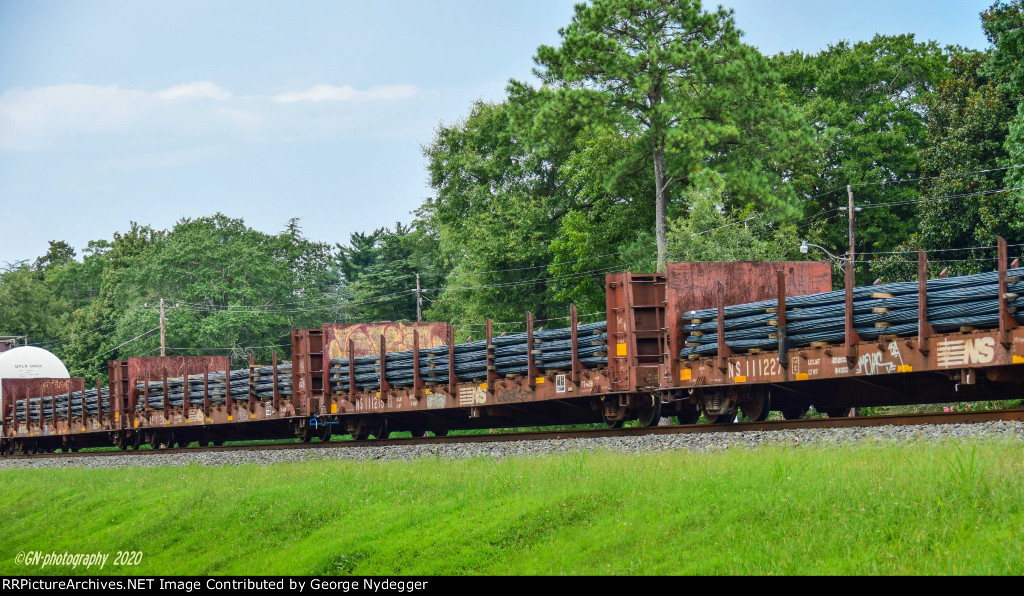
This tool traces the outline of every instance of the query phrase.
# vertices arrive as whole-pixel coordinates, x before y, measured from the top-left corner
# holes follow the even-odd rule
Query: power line
[[[139,339],[151,333],[160,329],[159,325],[147,331],[142,333],[131,339],[117,346],[96,356],[98,357],[103,356],[114,351]]]

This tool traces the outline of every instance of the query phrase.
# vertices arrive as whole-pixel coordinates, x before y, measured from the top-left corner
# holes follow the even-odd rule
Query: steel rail
[[[640,428],[557,430],[522,432],[506,432],[438,437],[391,439],[375,439],[362,441],[348,440],[302,443],[274,443],[162,449],[87,451],[68,453],[47,453],[31,455],[12,455],[4,457],[0,461],[63,458],[166,455],[212,452],[265,451],[296,449],[324,449],[384,446],[406,446],[440,444],[460,444],[591,438],[635,437],[651,435],[722,433],[738,433],[754,431],[780,431],[798,429],[820,429],[888,426],[909,426],[933,424],[965,424],[1004,421],[1024,422],[1024,409],[1008,409],[970,412],[908,414],[898,415],[806,419],[724,424],[669,425]]]

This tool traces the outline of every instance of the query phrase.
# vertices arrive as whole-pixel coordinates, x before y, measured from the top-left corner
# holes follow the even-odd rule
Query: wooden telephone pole
[[[160,357],[166,357],[166,322],[165,309],[172,309],[179,307],[176,305],[172,307],[165,307],[165,302],[162,296],[158,306],[152,306],[145,304],[142,308],[153,309],[158,308],[160,312]]]
[[[422,322],[422,298],[420,282],[420,276],[418,272],[416,275],[416,284],[417,306],[417,322]]]

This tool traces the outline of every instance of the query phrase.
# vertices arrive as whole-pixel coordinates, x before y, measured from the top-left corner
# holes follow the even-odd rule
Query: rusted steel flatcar
[[[864,301],[854,302],[853,270],[847,268],[845,296],[837,299],[841,314],[823,320],[835,330],[804,346],[798,340],[818,336],[795,330],[818,324],[806,316],[816,310],[805,305],[831,293],[831,266],[813,262],[671,263],[662,274],[617,273],[606,276],[606,321],[579,325],[575,308],[570,308],[568,329],[540,330],[527,313],[523,333],[496,336],[487,320],[482,341],[457,345],[451,325],[405,323],[331,324],[292,332],[292,361],[232,370],[224,357],[133,358],[109,362],[108,385],[87,389],[85,379],[6,381],[0,410],[0,453],[31,452],[104,446],[128,448],[290,437],[325,440],[344,433],[361,440],[407,430],[415,436],[461,429],[596,423],[619,426],[629,419],[653,426],[664,416],[677,416],[681,423],[694,423],[702,413],[710,422],[731,423],[739,411],[758,421],[777,409],[787,418],[801,416],[811,406],[830,415],[842,415],[857,406],[973,400],[1017,396],[1024,376],[1024,335],[1010,302],[1023,300],[1008,285],[1022,282],[1008,273],[1005,243],[1000,241],[1000,267],[984,287],[998,303],[998,314],[979,319],[993,324],[938,333],[929,323],[927,263],[922,253],[916,297],[901,296],[901,305],[915,299],[916,333],[888,334],[884,325],[866,338],[856,332],[865,317],[885,318],[888,314],[864,315]],[[742,310],[761,313],[730,319],[727,313]],[[740,319],[754,321],[749,328],[739,326]]]

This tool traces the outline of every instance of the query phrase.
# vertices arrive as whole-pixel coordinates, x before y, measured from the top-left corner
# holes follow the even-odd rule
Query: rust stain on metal
[[[69,392],[83,391],[85,387],[85,380],[81,378],[34,378],[26,379],[10,378],[4,380],[4,392],[17,399],[33,398],[60,395],[65,395]]]
[[[447,345],[446,337],[447,327],[446,323],[409,323],[379,322],[362,324],[330,324],[322,326],[327,345],[328,358],[348,358],[348,341],[352,340],[356,357],[380,354],[380,337],[384,335],[386,352],[408,351],[413,349],[415,331],[419,332],[419,345],[421,349]]]

